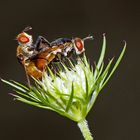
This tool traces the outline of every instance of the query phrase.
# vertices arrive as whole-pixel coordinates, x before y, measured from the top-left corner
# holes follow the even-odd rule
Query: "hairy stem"
[[[87,121],[84,119],[85,120],[80,120],[82,121],[78,122],[78,126],[80,129],[82,133],[84,138],[86,139],[84,140],[93,140],[93,138],[89,129]]]

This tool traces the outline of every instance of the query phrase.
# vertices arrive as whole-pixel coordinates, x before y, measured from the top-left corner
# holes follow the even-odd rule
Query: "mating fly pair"
[[[33,43],[33,39],[32,36],[26,33],[27,31],[33,29],[30,27],[26,27],[17,37],[18,44],[19,44],[17,48],[17,57],[19,61],[24,67],[29,85],[30,85],[29,76],[33,77],[36,79],[41,79],[43,75],[43,73],[51,62],[60,61],[60,59],[64,57],[68,57],[70,53],[74,53],[77,55],[78,55],[82,54],[85,50],[84,45],[84,41],[86,40],[93,39],[93,37],[91,36],[89,36],[83,39],[77,37],[75,38],[70,39],[68,38],[59,38],[52,42],[47,41],[44,37],[40,36],[37,39],[36,43]]]

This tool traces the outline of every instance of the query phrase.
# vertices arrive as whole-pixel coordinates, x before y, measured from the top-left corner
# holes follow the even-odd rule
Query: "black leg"
[[[37,51],[39,51],[47,47],[50,47],[50,42],[47,40],[42,36],[38,36],[38,37],[34,46]]]

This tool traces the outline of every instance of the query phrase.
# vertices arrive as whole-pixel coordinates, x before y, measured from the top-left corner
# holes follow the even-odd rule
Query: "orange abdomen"
[[[26,72],[28,75],[37,79],[43,78],[42,77],[42,71],[40,70],[36,67],[34,62],[28,62],[30,63],[25,63],[26,67],[25,65]]]

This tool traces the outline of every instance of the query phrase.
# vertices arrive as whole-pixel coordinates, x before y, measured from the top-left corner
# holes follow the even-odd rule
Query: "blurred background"
[[[140,92],[139,81],[140,77],[139,73],[140,69],[139,57],[140,45],[139,47],[140,33],[140,2],[135,0],[134,1],[122,0],[108,0],[104,1],[98,0],[52,0],[26,0],[22,1],[16,0],[1,0],[0,3],[0,77],[8,80],[12,79],[26,84],[26,80],[25,73],[22,66],[18,62],[16,58],[16,53],[17,43],[15,39],[16,35],[22,31],[25,27],[30,25],[34,29],[30,32],[33,36],[34,40],[36,40],[37,36],[41,35],[45,37],[50,41],[52,41],[60,37],[75,37],[77,36],[83,38],[90,34],[94,36],[94,40],[85,42],[86,54],[92,64],[93,62],[98,60],[101,49],[102,41],[102,34],[106,32],[107,42],[107,48],[105,62],[106,65],[109,58],[118,57],[124,44],[123,40],[127,40],[127,49],[123,60],[115,73],[109,82],[102,91],[87,118],[88,119],[91,131],[94,136],[95,140],[136,140],[140,139],[139,131],[140,133],[140,108]],[[0,82],[0,140],[57,140],[55,139],[64,140],[82,140],[83,138],[76,124],[70,120],[64,118],[53,112],[30,106],[14,100],[8,93],[13,93],[12,88]]]

